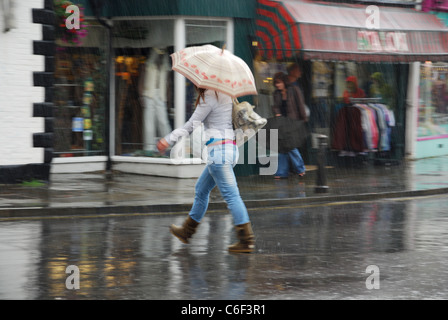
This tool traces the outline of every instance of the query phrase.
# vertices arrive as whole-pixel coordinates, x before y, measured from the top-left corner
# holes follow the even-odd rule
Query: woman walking
[[[276,117],[280,117],[281,116],[296,120],[301,120],[308,121],[306,111],[303,96],[298,86],[293,85],[289,85],[288,76],[282,72],[274,74],[273,82],[276,89],[274,93],[274,99],[273,112]],[[295,147],[285,152],[279,152],[278,157],[278,170],[274,177],[277,179],[287,178],[289,174],[289,163],[291,162],[294,172],[301,176],[301,177],[305,175],[305,169],[304,162],[297,147]],[[294,137],[279,137],[279,139],[285,140],[290,139],[294,139]]]
[[[255,238],[252,229],[247,210],[241,198],[233,170],[233,166],[237,163],[239,154],[235,141],[235,137],[232,124],[232,114],[233,102],[230,96],[220,92],[195,87],[198,93],[195,111],[189,120],[180,128],[176,129],[158,142],[158,150],[162,153],[182,137],[187,136],[193,131],[193,124],[200,122],[204,124],[205,132],[207,141],[206,145],[208,154],[207,165],[195,184],[195,196],[192,208],[182,226],[171,225],[170,232],[184,243],[189,243],[189,239],[192,237],[205,214],[208,207],[210,193],[216,185],[228,206],[229,210],[232,214],[237,236],[239,241],[228,248],[229,252],[242,253],[249,253],[254,251]]]

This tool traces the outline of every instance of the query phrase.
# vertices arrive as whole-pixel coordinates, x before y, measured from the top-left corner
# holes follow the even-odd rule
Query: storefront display
[[[292,64],[297,63],[303,65],[305,70],[299,82],[304,91],[305,97],[310,110],[309,123],[309,128],[312,134],[310,143],[303,150],[306,156],[318,148],[317,136],[324,134],[329,138],[330,148],[338,156],[352,156],[372,154],[372,158],[383,157],[392,149],[395,141],[392,135],[396,123],[395,116],[397,101],[397,96],[393,93],[398,90],[397,83],[397,75],[393,64],[385,63],[334,62],[317,60],[305,61],[287,59],[283,61],[264,60],[257,55],[254,61],[255,69],[263,71],[257,76],[261,80],[263,93],[268,93],[266,83],[273,88],[271,79],[275,73],[280,70],[286,73],[287,67]],[[350,93],[352,83],[354,87],[354,93]],[[352,115],[352,108],[357,115]],[[359,140],[353,141],[354,135]],[[353,147],[351,143],[357,143]]]
[[[79,44],[69,43],[60,39],[56,39],[55,72],[54,99],[55,111],[55,134],[54,157],[71,157],[104,155],[105,99],[106,77],[102,70],[105,64],[106,54],[104,40],[102,47],[99,40],[104,30],[91,20],[88,27],[89,33]]]
[[[139,20],[119,20],[115,22],[113,42],[115,58],[115,96],[116,106],[115,155],[120,156],[165,158],[170,154],[162,155],[157,151],[156,142],[170,132],[175,126],[176,111],[183,122],[188,119],[193,112],[192,107],[196,98],[196,93],[193,86],[189,81],[185,81],[185,94],[184,98],[185,112],[181,115],[181,106],[176,110],[174,101],[176,92],[174,74],[171,69],[171,60],[170,56],[174,51],[174,31],[175,19],[143,19]],[[227,41],[227,21],[218,21],[206,19],[184,20],[186,47],[208,43],[222,47]],[[185,150],[182,154],[187,158],[194,157],[190,152],[189,141],[185,141]]]
[[[405,128],[413,125],[404,121],[410,107],[408,98],[417,87],[408,88],[409,63],[416,61],[422,62],[429,60],[436,62],[445,61],[448,53],[448,31],[435,16],[406,8],[380,6],[381,24],[373,30],[366,25],[366,17],[365,6],[357,4],[343,6],[332,3],[317,3],[303,0],[289,1],[258,0],[256,27],[257,50],[265,61],[275,60],[287,62],[297,61],[304,65],[303,86],[306,101],[311,111],[310,122],[312,137],[323,134],[329,138],[329,154],[335,159],[342,155],[349,156],[366,153],[367,160],[384,163],[398,162],[404,157],[405,143]],[[357,124],[362,131],[360,143],[361,147],[355,149],[344,141],[335,141],[335,130],[341,123],[339,111],[346,112],[349,105],[353,108],[357,108]],[[385,129],[390,133],[380,135],[384,139],[366,144],[369,135],[375,135]],[[393,121],[389,122],[384,119],[385,114],[377,107],[384,108],[388,117],[393,117]],[[311,149],[317,148],[317,140],[312,138]],[[356,98],[369,99],[362,101],[353,102]],[[346,138],[346,128],[341,131]],[[378,119],[383,119],[384,123],[380,124]],[[438,95],[438,102],[442,98]],[[441,103],[439,109],[444,107]]]
[[[315,132],[318,133],[328,135],[328,130],[330,121],[329,116],[329,112],[330,108],[328,99],[334,96],[333,91],[333,83],[336,82],[334,78],[335,71],[334,70],[334,63],[319,61],[312,61],[311,80],[311,84],[312,92],[311,97],[312,101],[310,113],[310,123],[311,127],[316,129]]]
[[[418,118],[418,141],[422,141],[432,139],[444,139],[448,138],[448,63],[432,63],[428,61],[420,66],[420,94]]]
[[[420,158],[431,157],[448,154],[448,58],[436,61],[430,56],[426,62],[420,64],[420,68],[418,98],[415,99],[418,110],[415,114],[417,131],[413,148],[413,157]],[[448,26],[448,1],[426,0],[422,0],[422,11],[430,13],[446,26]]]

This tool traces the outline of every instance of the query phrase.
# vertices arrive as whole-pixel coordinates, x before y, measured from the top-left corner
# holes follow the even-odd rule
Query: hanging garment
[[[350,106],[345,106],[338,112],[335,124],[333,128],[332,137],[333,137],[332,144],[332,149],[341,151],[343,150],[348,151],[363,152],[367,149],[364,141],[361,117],[361,110],[358,108]]]
[[[376,112],[373,110],[367,105],[365,105],[366,110],[368,115],[368,120],[370,125],[371,135],[371,142],[369,150],[372,151],[376,151],[378,148],[379,135],[377,122],[376,117]]]
[[[376,111],[377,118],[377,122],[379,134],[379,141],[378,150],[381,151],[389,151],[390,147],[389,140],[387,132],[387,124],[386,124],[384,111],[377,105],[375,104],[369,104],[369,107]]]
[[[371,124],[370,124],[368,111],[366,109],[365,105],[360,104],[356,104],[352,107],[360,108],[359,109],[361,113],[361,125],[363,132],[363,138],[365,145],[366,149],[365,151],[372,148],[372,135]]]
[[[333,135],[332,148],[336,150],[352,152],[359,152],[390,151],[391,147],[391,127],[395,125],[395,119],[392,111],[386,106],[382,104],[366,104],[358,103],[353,105],[344,107],[338,112],[333,130]],[[354,112],[351,108],[359,112]]]
[[[387,129],[386,129],[388,141],[388,145],[387,147],[389,151],[391,148],[391,139],[392,129],[395,125],[395,119],[393,111],[389,109],[386,105],[382,104],[376,104],[376,106],[377,106],[382,110],[385,117],[384,118]]]

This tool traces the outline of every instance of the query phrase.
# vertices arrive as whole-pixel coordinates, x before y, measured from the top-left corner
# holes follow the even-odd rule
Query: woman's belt
[[[231,139],[210,139],[210,140],[206,142],[206,146],[210,147],[213,146],[227,144],[232,144],[236,145],[236,141]]]

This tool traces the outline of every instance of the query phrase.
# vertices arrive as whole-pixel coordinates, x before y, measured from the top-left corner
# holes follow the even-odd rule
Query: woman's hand
[[[165,138],[161,138],[157,143],[157,147],[158,151],[162,154],[164,154],[166,150],[169,146],[169,145]]]

